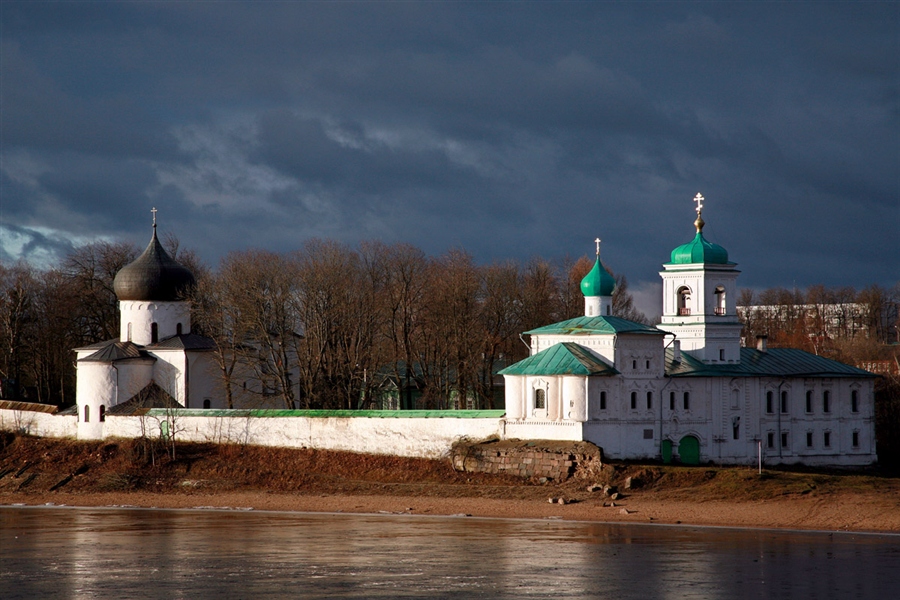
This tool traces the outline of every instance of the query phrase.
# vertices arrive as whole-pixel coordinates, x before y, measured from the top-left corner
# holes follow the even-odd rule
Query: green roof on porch
[[[615,375],[619,373],[616,369],[580,345],[570,342],[564,342],[554,345],[498,372],[502,375],[580,375],[584,376],[597,375]]]
[[[581,335],[630,333],[663,335],[666,333],[657,328],[614,316],[597,316],[591,317],[583,316],[523,332],[530,335],[565,334]]]

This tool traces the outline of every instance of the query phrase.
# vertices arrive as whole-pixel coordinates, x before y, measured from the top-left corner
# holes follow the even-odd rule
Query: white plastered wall
[[[120,340],[132,342],[139,345],[148,345],[152,343],[152,323],[157,323],[157,341],[176,335],[178,330],[178,324],[181,323],[181,333],[185,334],[190,333],[191,326],[190,319],[190,304],[186,302],[122,301],[118,304],[120,308]]]

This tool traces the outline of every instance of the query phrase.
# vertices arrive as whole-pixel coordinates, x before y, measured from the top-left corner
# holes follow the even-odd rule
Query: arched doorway
[[[698,438],[692,435],[687,435],[680,440],[678,450],[679,458],[682,464],[695,465],[699,464],[700,460],[700,443]]]

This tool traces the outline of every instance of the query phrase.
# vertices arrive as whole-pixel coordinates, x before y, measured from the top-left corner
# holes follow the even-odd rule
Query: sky
[[[602,259],[616,273],[626,274],[640,309],[658,313],[659,271],[673,248],[693,239],[694,195],[704,194],[705,238],[725,247],[740,270],[739,288],[894,285],[900,278],[900,2],[260,2],[22,2],[0,1],[0,259],[52,266],[74,246],[90,242],[126,240],[145,247],[150,235],[151,207],[157,207],[160,233],[171,233],[213,267],[228,252],[259,248],[280,252],[296,250],[309,238],[334,239],[355,247],[362,240],[411,243],[433,256],[463,248],[479,262],[593,256],[595,237],[602,238]]]

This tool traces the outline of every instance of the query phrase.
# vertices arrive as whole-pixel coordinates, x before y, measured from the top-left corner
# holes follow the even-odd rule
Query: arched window
[[[766,413],[774,413],[773,400],[773,392],[769,390],[766,394]]]
[[[211,403],[210,399],[206,398],[208,399],[204,399],[203,403],[203,407],[204,409],[208,409],[211,407]]]
[[[647,410],[648,409],[652,409],[652,398],[653,396],[652,391],[648,391],[646,395]]]
[[[830,391],[826,390],[823,393],[823,413],[831,413],[830,398]]]
[[[183,329],[182,322],[181,324],[180,322],[176,324],[176,335],[182,335]]]
[[[806,398],[805,409],[808,414],[813,412],[813,390],[806,390]]]
[[[715,315],[726,315],[726,294],[724,286],[717,286],[715,289],[716,302],[715,311]]]
[[[851,412],[855,413],[859,411],[859,398],[857,390],[851,390]]]
[[[131,341],[132,339],[132,323],[130,322],[128,323],[127,324],[127,336],[126,341]]]
[[[685,391],[683,395],[683,406],[684,410],[690,410],[690,396],[689,392]]]
[[[606,410],[606,406],[607,400],[606,391],[601,391],[600,394],[600,409],[602,410]]]
[[[105,405],[100,405],[99,410],[99,421],[101,422],[105,422],[105,417],[106,409]]]
[[[689,306],[691,298],[691,292],[689,288],[685,286],[683,286],[677,290],[677,303],[678,315],[687,316],[691,314],[690,308]]]
[[[789,413],[788,396],[788,391],[782,391],[780,401],[780,409],[781,413]]]
[[[158,323],[154,322],[152,323],[151,324],[151,343],[156,343],[159,341],[158,338]]]
[[[84,422],[86,423],[90,422],[90,407],[86,405],[84,408]]]
[[[534,403],[535,409],[546,409],[546,391],[540,388],[535,390]]]
[[[631,409],[636,409],[637,400],[637,392],[631,392],[630,397],[630,403]]]

